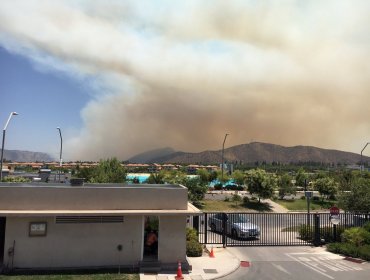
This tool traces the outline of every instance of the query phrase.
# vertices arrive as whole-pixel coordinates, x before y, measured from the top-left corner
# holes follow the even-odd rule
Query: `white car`
[[[225,218],[226,230],[226,234],[230,235],[234,238],[256,238],[260,236],[260,228],[256,225],[250,222],[249,218],[245,215],[241,214],[223,213],[218,213],[209,217],[208,221],[208,225],[210,226],[211,231],[218,232],[223,232],[223,221]]]

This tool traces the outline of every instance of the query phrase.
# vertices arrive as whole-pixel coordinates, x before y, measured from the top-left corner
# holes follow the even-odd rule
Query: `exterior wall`
[[[163,263],[176,263],[177,261],[186,262],[186,215],[182,215],[180,216],[160,216],[159,224],[158,249],[158,259]]]
[[[123,223],[59,224],[55,224],[55,217],[38,217],[34,218],[12,217],[7,217],[5,247],[4,264],[11,264],[11,258],[7,253],[8,249],[13,246],[13,240],[15,240],[14,267],[23,268],[93,267],[96,266],[118,266],[119,258],[121,265],[136,265],[142,256],[142,243],[143,220],[142,216],[125,216]],[[29,222],[47,222],[47,235],[44,237],[29,237]],[[123,247],[121,253],[116,249],[120,243]]]
[[[72,187],[68,186],[62,187],[58,186],[28,185],[19,186],[16,184],[9,185],[0,184],[0,210],[101,210],[160,210],[164,209],[173,210],[186,210],[188,201],[187,198],[187,189],[179,185],[137,185],[133,186],[119,185],[106,185],[102,184],[96,185],[87,185],[83,187]]]

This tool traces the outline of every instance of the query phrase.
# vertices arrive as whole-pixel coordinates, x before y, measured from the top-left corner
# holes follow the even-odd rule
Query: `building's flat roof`
[[[159,210],[0,210],[0,215],[7,216],[45,216],[68,215],[72,216],[81,215],[102,215],[100,216],[109,215],[177,215],[181,214],[192,215],[198,215],[202,213],[200,210],[190,203],[189,202],[186,210],[165,210],[167,209]]]

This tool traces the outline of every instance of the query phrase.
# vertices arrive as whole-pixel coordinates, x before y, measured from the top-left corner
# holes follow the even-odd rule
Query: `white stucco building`
[[[76,187],[38,183],[34,184],[20,184],[0,183],[0,267],[10,269],[50,269],[71,268],[128,267],[138,269],[154,262],[158,269],[176,269],[177,261],[181,261],[186,267],[186,221],[188,215],[196,215],[201,212],[187,201],[187,189],[180,185],[146,185],[94,184]],[[146,232],[150,223],[158,238],[157,247],[149,253],[145,245]]]

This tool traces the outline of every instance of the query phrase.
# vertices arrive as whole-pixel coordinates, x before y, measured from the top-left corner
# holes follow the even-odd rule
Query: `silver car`
[[[208,222],[209,227],[210,225],[211,231],[218,232],[223,232],[223,221],[225,218],[226,230],[226,234],[230,235],[234,238],[256,238],[260,236],[260,228],[256,225],[250,222],[250,219],[245,215],[228,213],[230,214],[222,213],[218,213],[209,217]]]

